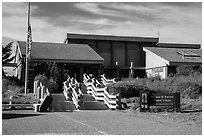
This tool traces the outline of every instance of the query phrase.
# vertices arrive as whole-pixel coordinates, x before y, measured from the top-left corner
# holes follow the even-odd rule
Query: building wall
[[[152,68],[146,69],[146,74],[148,78],[151,77],[159,76],[163,79],[167,78],[168,70],[167,66],[163,66],[163,67]]]
[[[116,77],[116,72],[115,74],[116,68],[116,67],[119,67],[119,78],[120,76],[123,77],[128,77],[129,72],[130,70],[129,69],[131,62],[133,62],[133,66],[136,67],[145,67],[145,56],[143,51],[143,47],[146,46],[155,46],[156,44],[157,43],[139,42],[119,41],[100,40],[96,40],[76,39],[68,39],[68,43],[77,44],[87,44],[103,58],[104,58],[104,63],[102,66],[104,74],[105,72],[108,78],[109,77]],[[116,66],[116,60],[118,65],[119,66]],[[135,75],[137,75],[137,71],[136,71]],[[138,72],[138,73],[142,73],[140,72]]]
[[[159,76],[158,75],[162,77],[160,78],[166,78],[168,73],[168,71],[167,64],[158,57],[157,56],[152,54],[148,52],[144,53],[146,54],[146,73],[147,77],[155,76]]]

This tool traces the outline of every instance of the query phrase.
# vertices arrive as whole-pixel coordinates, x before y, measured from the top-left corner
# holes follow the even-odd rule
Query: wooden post
[[[174,94],[174,105],[176,112],[180,112],[180,94],[181,93],[177,92],[175,93]]]
[[[119,76],[119,71],[118,62],[117,60],[115,66],[116,64],[116,77],[118,80]]]
[[[116,109],[121,110],[122,109],[121,100],[121,96],[119,92],[116,96]]]
[[[101,74],[102,69],[102,65],[100,63],[98,66],[98,76],[102,75]]]
[[[110,50],[111,56],[111,65],[114,66],[114,51],[113,42],[112,41],[110,42],[111,48],[111,52]]]
[[[45,98],[44,97],[45,86],[42,86],[41,89],[41,99]]]
[[[9,109],[12,109],[12,101],[10,101],[9,104],[10,105]],[[12,99],[14,97],[12,96],[11,95],[9,99]]]
[[[125,65],[128,66],[128,51],[127,42],[125,42]]]
[[[36,99],[40,99],[40,93],[41,87],[40,86],[37,88]]]
[[[37,87],[38,81],[34,81],[34,89],[33,90],[35,98],[36,98],[37,94]]]
[[[83,64],[80,64],[80,82],[79,80],[80,83],[83,82]]]

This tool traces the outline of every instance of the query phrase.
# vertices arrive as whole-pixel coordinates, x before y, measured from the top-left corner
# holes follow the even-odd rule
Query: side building
[[[147,77],[158,76],[158,75],[162,78],[167,78],[168,76],[176,73],[176,68],[181,65],[188,65],[201,66],[202,64],[202,49],[200,49],[200,45],[196,44],[185,44],[165,43],[157,43],[158,47],[143,47],[144,52],[145,52],[146,59],[146,63],[145,68]]]
[[[107,77],[111,78],[115,77],[116,78],[125,78],[129,76],[129,74],[131,62],[133,62],[134,72],[134,77],[144,77],[145,75],[145,55],[143,51],[143,47],[155,47],[159,40],[158,38],[146,37],[135,37],[121,36],[99,35],[76,34],[71,33],[67,33],[67,38],[66,36],[65,43],[68,44],[87,44],[95,51],[104,59],[104,63],[102,66],[102,73],[106,74]],[[93,67],[91,72],[95,77],[96,75],[97,69]],[[82,49],[81,52],[83,52]]]

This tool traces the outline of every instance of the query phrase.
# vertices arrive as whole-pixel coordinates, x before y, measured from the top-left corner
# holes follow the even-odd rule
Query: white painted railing
[[[67,100],[72,100],[77,110],[78,109],[79,109],[80,106],[79,101],[80,101],[79,99],[82,94],[83,96],[83,94],[80,89],[79,86],[79,84],[76,79],[68,77],[70,78],[66,79],[68,80],[63,83],[64,84],[63,88],[64,86],[64,92],[63,90],[64,95]]]
[[[115,78],[111,79],[107,79],[105,76],[105,74],[103,74],[102,76],[101,74],[101,79],[103,84],[106,86],[111,83],[115,83],[115,81],[116,83]]]
[[[104,102],[108,107],[108,108],[112,109],[116,109],[116,95],[110,95],[107,91],[107,87],[101,88],[96,86],[100,85],[100,83],[98,82],[99,81],[93,78],[91,80],[90,77],[86,74],[84,74],[83,77],[83,81],[88,90],[87,93],[91,94],[95,99],[95,100]]]
[[[38,79],[37,81],[34,81],[34,93],[35,99],[40,99],[42,102],[46,96],[46,95],[50,95],[50,93],[47,87],[45,87],[42,83],[42,81],[41,83]]]
[[[2,104],[3,106],[12,107],[24,107],[33,106],[35,107],[41,105],[41,104],[47,95],[50,95],[50,93],[47,87],[46,87],[38,80],[36,81],[34,81],[34,93],[33,93],[35,97],[35,99],[16,99],[12,96],[9,98],[2,99],[2,102],[9,102],[9,104]],[[29,104],[26,104],[22,102],[29,102]]]

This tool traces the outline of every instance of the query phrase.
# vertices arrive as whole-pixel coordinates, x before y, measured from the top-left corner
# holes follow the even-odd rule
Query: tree
[[[8,43],[5,47],[2,47],[2,66],[4,66],[8,63],[12,61],[13,61],[13,60],[15,57],[16,56],[12,56],[12,51],[11,53],[12,49],[11,50],[13,42]],[[2,74],[5,78],[5,73],[2,68]]]

